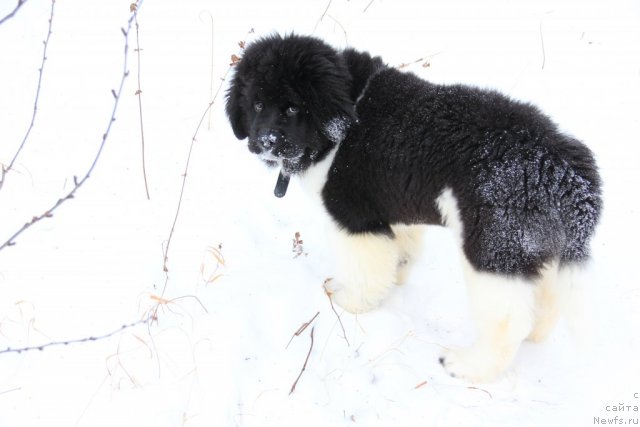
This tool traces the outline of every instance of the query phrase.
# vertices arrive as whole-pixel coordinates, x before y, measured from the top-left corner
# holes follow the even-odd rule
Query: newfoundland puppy
[[[474,381],[492,380],[508,367],[523,339],[543,340],[555,324],[575,271],[589,258],[588,245],[601,211],[600,180],[592,152],[579,141],[560,132],[555,124],[534,106],[511,99],[497,92],[468,86],[434,84],[386,65],[380,58],[351,49],[338,51],[315,37],[271,35],[251,43],[237,65],[227,93],[226,109],[235,137],[248,140],[248,149],[270,166],[280,168],[274,195],[284,197],[291,175],[299,179],[311,195],[319,197],[329,218],[330,238],[335,248],[336,274],[324,285],[334,301],[349,312],[362,313],[377,307],[395,286],[404,282],[410,267],[420,251],[424,224],[450,226],[459,242],[461,260],[478,337],[471,347],[446,351],[439,360],[450,375]]]

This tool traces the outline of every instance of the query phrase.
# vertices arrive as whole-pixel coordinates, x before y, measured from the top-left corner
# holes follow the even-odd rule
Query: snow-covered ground
[[[635,1],[470,1],[313,0],[165,2],[148,0],[139,9],[140,77],[150,201],[145,195],[142,171],[135,30],[129,35],[129,74],[104,150],[90,178],[69,201],[15,239],[15,245],[0,250],[0,426],[590,426],[602,419],[639,423],[640,363],[640,296],[637,269],[640,108],[640,5]],[[594,259],[587,292],[588,339],[579,344],[565,323],[544,344],[524,344],[512,369],[494,384],[470,384],[446,376],[437,360],[442,348],[469,343],[474,335],[452,238],[444,228],[429,229],[425,253],[410,279],[378,310],[360,317],[341,312],[344,333],[321,285],[331,273],[331,255],[316,212],[294,180],[285,199],[272,197],[277,172],[265,169],[234,137],[224,115],[221,92],[196,135],[180,211],[169,248],[165,274],[163,255],[177,209],[189,147],[203,113],[221,83],[240,41],[275,31],[318,35],[338,47],[353,46],[382,56],[388,62],[436,82],[460,82],[493,88],[538,105],[568,132],[585,141],[596,153],[605,184],[605,213],[593,246]],[[130,1],[56,1],[35,125],[0,193],[0,245],[35,215],[41,215],[86,174],[102,141],[122,74],[124,36]],[[0,163],[9,164],[30,124],[51,1],[30,0],[0,27]],[[3,350],[109,335],[105,338],[17,353]],[[17,1],[0,2],[0,18],[12,10]],[[157,320],[119,329],[148,318],[157,309]],[[318,313],[312,324],[297,336],[293,334]],[[293,394],[289,391],[309,356]],[[303,243],[292,251],[296,231]]]

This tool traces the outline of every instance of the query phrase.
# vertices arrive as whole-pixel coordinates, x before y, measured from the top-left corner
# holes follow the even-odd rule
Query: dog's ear
[[[237,69],[236,72],[232,79],[226,95],[226,112],[232,127],[232,129],[236,137],[241,140],[247,138],[248,132],[246,125],[246,120],[243,103],[243,91],[245,84]]]
[[[351,90],[350,95],[354,103],[363,92],[367,83],[371,78],[375,74],[386,66],[380,57],[373,57],[367,52],[363,52],[357,51],[351,48],[346,48],[341,54],[343,60],[349,72],[351,83]]]
[[[348,129],[357,119],[355,108],[355,102],[350,95],[350,76],[347,68],[339,56],[335,54],[324,56],[315,57],[307,73],[307,78],[312,84],[306,84],[303,97],[312,113],[312,119],[315,125],[327,138],[335,143],[341,142],[344,138]]]

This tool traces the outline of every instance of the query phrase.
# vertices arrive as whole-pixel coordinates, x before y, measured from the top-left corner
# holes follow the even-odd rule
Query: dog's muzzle
[[[274,165],[279,164],[281,168],[274,191],[274,195],[279,198],[284,197],[287,190],[290,178],[289,174],[284,172],[282,165],[283,158],[286,158],[286,137],[281,131],[270,129],[265,130],[261,130],[256,136],[254,140],[254,147],[262,160]]]
[[[276,152],[278,148],[282,146],[286,142],[286,138],[282,132],[278,130],[266,129],[268,130],[262,130],[257,134],[256,140],[262,149],[266,151]]]

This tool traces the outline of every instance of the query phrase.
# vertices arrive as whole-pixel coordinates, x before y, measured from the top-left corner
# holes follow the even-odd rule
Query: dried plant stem
[[[346,334],[346,332],[340,316],[337,312],[332,301],[330,293],[325,290],[325,292],[329,300],[331,308],[334,313],[335,314],[340,325],[343,333],[343,336],[348,346],[350,347],[350,344]]]
[[[170,231],[163,250],[163,270],[165,273],[165,282],[159,298],[164,298],[169,279],[169,273],[168,263],[170,246],[176,227],[179,218],[185,191],[189,167],[196,139],[200,129],[209,111],[212,107],[219,94],[228,74],[233,66],[229,66],[222,79],[222,81],[217,90],[214,96],[205,109],[193,134],[188,152],[184,170],[182,177],[182,182],[177,204],[176,210]],[[154,309],[153,317],[157,320],[157,312],[161,305],[159,302]]]
[[[136,94],[138,98],[139,115],[141,138],[142,166],[143,178],[147,200],[150,200],[150,196],[146,168],[145,151],[145,143],[143,119],[142,99],[141,80],[141,64],[140,55],[139,32],[139,26],[137,18],[137,14],[134,14],[135,27],[136,31],[136,42],[137,64],[137,86]],[[138,1],[130,6],[132,11],[137,10],[138,5]]]
[[[367,5],[363,11],[363,13],[366,13],[367,11],[374,1],[375,0],[370,0],[370,1]]]
[[[344,27],[337,19],[330,15],[325,15],[329,18],[334,21],[335,24],[339,26],[342,31],[344,35],[345,42],[348,46],[348,37],[346,29]]]
[[[84,176],[80,180],[74,175],[74,186],[71,191],[61,198],[56,201],[52,206],[41,214],[33,217],[0,246],[0,250],[15,245],[15,239],[28,229],[45,218],[51,218],[54,212],[66,201],[74,198],[76,193],[84,184],[88,180],[100,158],[102,152],[106,144],[110,130],[115,120],[115,115],[118,107],[125,81],[129,73],[128,68],[128,53],[129,47],[128,42],[128,38],[132,23],[137,13],[137,9],[132,11],[132,15],[129,19],[127,29],[120,28],[125,38],[124,49],[123,71],[118,89],[110,91],[114,98],[114,102],[111,114],[105,131],[102,136],[102,139],[97,152],[91,165]]]
[[[37,346],[31,346],[20,348],[7,348],[4,350],[0,350],[0,355],[8,353],[20,353],[37,350],[42,351],[49,347],[58,346],[67,346],[73,344],[92,342],[109,338],[127,329],[132,328],[141,324],[146,324],[149,319],[144,319],[133,323],[123,325],[119,328],[113,331],[103,335],[86,337],[85,338],[63,341],[55,341]]]
[[[314,34],[317,29],[317,28],[324,18],[328,11],[331,5],[332,1],[333,0],[329,0],[329,1],[324,11],[316,23],[315,27],[314,28],[313,32]]]
[[[165,283],[162,291],[160,297],[163,298],[165,294],[169,278],[168,274],[169,270],[168,266],[169,250],[179,217],[183,200],[191,158],[196,140],[198,134],[208,114],[218,97],[225,82],[231,70],[236,62],[232,61],[226,70],[215,93],[205,109],[200,119],[192,137],[188,152],[182,177],[182,182],[177,204],[176,210],[170,231],[168,237],[163,246],[163,270],[165,273]],[[244,40],[239,44],[242,50],[244,47]],[[253,33],[253,28],[247,33],[249,34]],[[232,54],[232,58],[237,56]]]
[[[16,7],[8,14],[0,20],[0,25],[4,23],[6,21],[12,18],[18,11],[27,1],[28,0],[18,0]]]
[[[295,332],[294,333],[288,343],[285,349],[288,348],[293,339],[297,336],[298,336],[304,332],[309,325],[317,318],[320,313],[321,312],[317,312],[309,321],[302,324],[299,329]]]
[[[55,0],[51,0],[50,16],[48,22],[48,28],[47,35],[43,43],[43,52],[40,66],[38,70],[39,74],[31,121],[20,145],[9,164],[5,167],[4,165],[1,166],[0,181],[0,190],[1,190],[5,182],[8,172],[11,171],[17,159],[24,147],[34,126],[38,108],[38,103],[40,95],[44,70],[47,57],[47,50],[49,45],[49,41],[52,33],[52,27],[54,15]],[[25,0],[19,3],[18,8],[27,1],[28,0]]]
[[[215,101],[215,96],[214,99],[210,101],[203,113],[192,137],[188,152],[182,177],[182,182],[177,204],[176,210],[170,231],[163,252],[163,270],[166,274],[168,271],[168,257],[170,246],[176,227],[180,213],[185,191],[189,167],[196,139],[200,129],[209,111],[212,107]],[[225,79],[231,67],[230,66],[222,80]],[[216,97],[222,86],[222,82],[217,93],[216,92]],[[161,296],[164,296],[164,289],[163,292]]]
[[[400,69],[402,69],[421,62],[424,63],[421,65],[425,68],[431,67],[430,66],[430,60],[436,56],[442,54],[442,50],[433,54],[425,56],[409,62],[399,64],[399,65],[395,66],[395,68]]]
[[[310,338],[310,347],[303,365],[299,374],[292,386],[289,394],[291,395],[295,390],[298,383],[303,373],[306,369],[314,344],[314,331],[315,327],[311,327]]]
[[[181,208],[185,190],[189,167],[194,146],[201,127],[210,110],[214,104],[229,73],[233,66],[234,65],[230,65],[221,79],[221,82],[216,92],[204,111],[193,134],[188,152],[184,170],[182,176],[182,182],[175,214],[173,222],[164,248],[163,257],[163,271],[168,273],[168,256],[170,244],[174,233],[179,216]],[[164,289],[163,292],[161,296],[164,296]]]
[[[477,390],[485,393],[490,399],[494,399],[493,398],[492,394],[488,391],[482,388],[480,388],[473,386],[468,386],[467,389],[473,390]]]
[[[17,391],[19,391],[23,388],[19,387],[14,388],[10,389],[0,392],[0,396],[6,394]]]
[[[200,15],[200,19],[202,22],[202,15],[205,14],[208,16],[210,24],[211,30],[211,37],[210,44],[211,42],[210,69],[209,71],[210,75],[210,83],[209,94],[210,98],[213,98],[214,90],[214,46],[215,24],[214,19],[212,15],[209,11],[203,11]],[[210,109],[208,114],[207,129],[211,130],[212,115]]]

